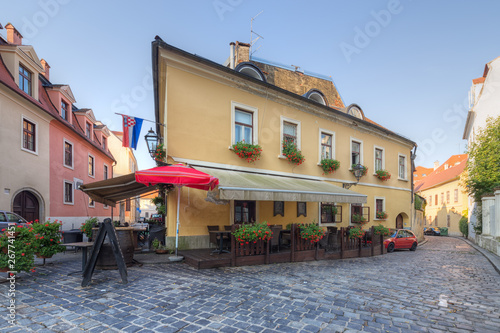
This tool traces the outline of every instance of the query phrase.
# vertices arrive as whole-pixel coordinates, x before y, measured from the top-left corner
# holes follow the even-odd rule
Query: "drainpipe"
[[[235,63],[234,54],[235,44],[236,43],[232,42],[230,44],[230,68],[233,69],[235,68]]]

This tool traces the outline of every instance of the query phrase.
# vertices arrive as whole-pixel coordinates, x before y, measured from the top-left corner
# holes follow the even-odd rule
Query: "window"
[[[322,132],[321,135],[321,159],[333,159],[333,144],[332,146],[333,140],[333,135]]]
[[[104,165],[104,171],[103,178],[104,180],[108,179],[108,166],[106,165]]]
[[[73,145],[69,142],[65,140],[64,143],[64,166],[71,168],[73,168]]]
[[[32,73],[27,70],[24,66],[20,64],[19,67],[19,88],[29,95],[31,96],[32,94]]]
[[[297,146],[297,125],[289,122],[284,121],[286,122],[283,122],[283,140],[287,143],[293,143]]]
[[[335,223],[339,223],[342,222],[342,206],[339,205],[335,205],[335,203],[322,202],[320,208],[321,206],[321,224]]]
[[[91,155],[89,155],[88,158],[88,175],[92,177],[96,176],[95,175],[95,170],[94,165],[95,167],[94,161],[94,157]]]
[[[65,181],[64,182],[64,204],[73,204],[73,182]]]
[[[87,122],[86,121],[86,125],[85,134],[88,139],[91,139],[91,124]]]
[[[385,219],[383,216],[379,218],[377,217],[377,213],[380,212],[385,212],[385,198],[377,197],[375,197],[375,219]]]
[[[95,207],[95,203],[93,199],[89,197],[89,207]]]
[[[428,202],[430,207],[431,205],[432,207],[432,196],[429,196]]]
[[[255,201],[240,201],[234,200],[234,224],[248,223],[252,223],[256,221],[256,206]]]
[[[441,195],[441,204],[444,204],[444,192],[442,192]]]
[[[274,216],[280,215],[284,217],[284,201],[274,201],[273,213],[273,217]]]
[[[383,156],[383,149],[377,148],[375,148],[375,171],[382,170],[384,169]]]
[[[107,138],[103,136],[102,139],[102,146],[103,150],[105,150],[106,152],[107,146]]]
[[[435,198],[435,205],[438,205],[438,196],[436,193]]]
[[[33,123],[25,119],[23,119],[23,148],[30,151],[35,152],[36,152],[36,125]]]
[[[446,194],[446,203],[449,204],[450,202],[450,191],[447,191]]]
[[[125,206],[126,206],[125,210],[128,212],[130,212],[131,208],[131,201],[130,199],[126,199]]]
[[[61,116],[63,119],[67,119],[67,108],[68,106],[66,102],[65,104],[65,102],[61,100]]]
[[[454,192],[454,202],[458,202],[458,189],[455,189]]]
[[[403,155],[399,155],[399,162],[398,175],[399,179],[406,180],[406,156]]]
[[[253,144],[253,113],[237,109],[235,112],[235,120],[234,124],[235,128],[235,141],[238,142],[244,141],[246,143]]]
[[[297,202],[297,217],[298,217],[302,215],[305,217],[307,217],[307,202]]]
[[[370,220],[370,207],[365,207],[361,205],[363,204],[351,204],[351,223],[369,222]]]
[[[361,164],[361,143],[356,141],[351,141],[351,163],[352,165]]]
[[[447,227],[450,228],[451,223],[450,219],[450,215],[447,215]]]

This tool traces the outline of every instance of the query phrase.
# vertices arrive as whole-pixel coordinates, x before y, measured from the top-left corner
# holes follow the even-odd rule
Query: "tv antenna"
[[[264,39],[264,37],[253,31],[253,22],[256,17],[260,15],[263,11],[262,11],[255,16],[251,18],[251,32],[250,41],[249,58],[251,58],[252,54],[259,50],[261,46],[261,45],[258,46],[256,50],[252,51],[252,47],[260,38]],[[258,36],[254,39],[254,35]]]

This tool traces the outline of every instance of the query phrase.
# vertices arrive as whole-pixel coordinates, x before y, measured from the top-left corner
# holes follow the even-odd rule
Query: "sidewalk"
[[[494,254],[489,251],[478,246],[469,240],[463,237],[452,236],[450,236],[455,238],[460,239],[467,243],[479,252],[492,264],[496,271],[500,274],[500,257]]]

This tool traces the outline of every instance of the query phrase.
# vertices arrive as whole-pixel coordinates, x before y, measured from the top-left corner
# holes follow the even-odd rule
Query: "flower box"
[[[249,163],[253,163],[260,158],[262,150],[262,148],[258,145],[251,144],[249,143],[245,143],[244,141],[240,141],[232,146],[232,149],[236,155],[242,159],[246,160]]]
[[[385,181],[389,180],[391,178],[391,174],[386,170],[378,170],[375,172],[375,176],[379,179]]]
[[[376,214],[376,218],[382,220],[383,220],[387,219],[387,215],[388,216],[386,212],[382,211],[377,211]]]
[[[320,162],[320,164],[323,170],[324,174],[329,174],[335,172],[340,166],[340,162],[336,160],[332,159],[322,159]]]
[[[302,164],[305,160],[305,159],[300,150],[298,150],[296,144],[292,142],[283,141],[282,146],[282,153],[290,163],[298,165]]]

